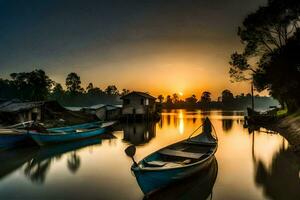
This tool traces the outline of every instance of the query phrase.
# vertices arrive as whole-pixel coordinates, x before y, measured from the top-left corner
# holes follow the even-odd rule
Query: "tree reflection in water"
[[[91,138],[85,140],[69,143],[62,144],[46,147],[41,148],[36,154],[36,156],[25,165],[24,174],[33,182],[38,184],[42,184],[45,182],[47,174],[49,171],[51,164],[57,159],[61,159],[65,153],[69,153],[68,158],[66,163],[67,167],[71,173],[75,173],[79,170],[81,162],[80,163],[80,158],[76,151],[83,148],[90,146],[90,145],[101,144],[101,138]]]
[[[67,165],[69,169],[72,173],[76,173],[80,166],[80,158],[76,153],[76,151],[74,151],[69,157],[67,161]]]
[[[263,188],[264,194],[269,198],[274,199],[278,199],[287,200],[285,199],[294,200],[300,200],[300,179],[299,175],[300,169],[300,157],[295,154],[290,146],[285,148],[284,141],[278,152],[274,153],[270,167],[266,166],[263,161],[255,157],[254,148],[254,134],[253,133],[252,153],[255,170],[255,182],[258,186]]]
[[[50,159],[39,162],[35,162],[34,160],[27,163],[24,170],[24,173],[32,182],[40,184],[44,183],[46,176],[47,173],[50,167],[51,161],[51,159]]]

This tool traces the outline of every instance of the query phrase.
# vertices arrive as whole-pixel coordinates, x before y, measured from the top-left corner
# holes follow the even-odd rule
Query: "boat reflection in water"
[[[142,145],[149,142],[151,139],[155,137],[156,131],[156,124],[154,123],[148,122],[150,123],[132,123],[122,124],[122,126],[124,134],[123,140],[135,145]]]
[[[17,147],[19,148],[15,148],[3,151],[0,152],[0,164],[1,162],[0,169],[0,179],[4,178],[5,177],[19,168],[25,163],[32,159],[38,150],[40,148],[36,147]]]
[[[87,147],[91,145],[101,144],[101,138],[95,137],[96,138],[91,138],[74,142],[69,143],[65,143],[57,145],[43,147],[38,150],[35,155],[26,165],[24,171],[25,174],[32,182],[40,184],[44,183],[47,173],[51,165],[51,161],[56,158],[60,158],[65,153],[71,152],[67,160],[67,166],[70,171],[74,173],[79,169],[80,165],[80,158],[76,152],[78,150]]]
[[[175,199],[198,199],[196,200],[207,199],[212,193],[213,187],[215,183],[217,177],[218,171],[218,165],[215,156],[212,157],[202,164],[202,168],[194,174],[188,178],[182,179],[167,186],[163,185],[159,185],[156,181],[151,181],[150,177],[144,177],[143,174],[135,174],[138,183],[141,189],[145,195],[144,199]],[[148,188],[152,188],[152,190],[157,190],[153,193],[147,194]],[[148,185],[142,185],[146,183]]]

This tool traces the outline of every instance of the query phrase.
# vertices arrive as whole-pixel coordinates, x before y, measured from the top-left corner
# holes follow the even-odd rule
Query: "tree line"
[[[244,20],[242,24],[238,29],[238,35],[244,47],[242,52],[234,52],[231,56],[229,73],[233,81],[248,81],[252,83],[258,92],[267,89],[273,97],[279,101],[283,107],[287,106],[289,112],[293,112],[299,109],[300,103],[300,26],[300,0],[268,0],[267,5],[260,7],[254,12],[249,14]]]
[[[65,81],[65,89],[61,84],[54,81],[41,69],[38,69],[30,72],[10,73],[10,79],[0,79],[0,99],[8,100],[16,98],[25,101],[33,101],[56,100],[64,106],[89,106],[101,103],[108,104],[121,104],[120,97],[129,93],[130,92],[127,88],[120,91],[115,85],[109,85],[103,90],[93,85],[93,83],[89,83],[86,88],[82,88],[81,79],[79,75],[73,72],[68,74]],[[212,109],[243,109],[250,105],[251,101],[251,94],[243,94],[235,96],[228,90],[224,90],[218,100],[219,101],[212,101],[211,93],[207,91],[203,92],[198,100],[195,94],[183,100],[180,99],[178,94],[168,95],[165,98],[163,95],[159,95],[157,99],[163,108],[189,108]],[[277,103],[268,97],[262,97],[256,96],[256,104],[258,108],[264,108],[268,105],[277,105]]]
[[[226,89],[226,90],[222,91],[221,96],[215,101],[212,100],[212,96],[211,92],[207,91],[202,92],[199,99],[194,94],[189,97],[184,99],[180,99],[178,94],[174,93],[173,95],[166,95],[168,96],[159,95],[157,98],[159,103],[162,108],[171,109],[181,108],[194,109],[224,109],[222,110],[230,109],[228,110],[237,109],[245,109],[251,106],[251,99],[252,97],[250,93],[246,94],[242,93],[239,95],[234,96],[230,90]],[[278,102],[272,98],[269,97],[256,95],[254,98],[255,100],[255,107],[258,109],[267,109],[271,106],[278,106]]]
[[[68,74],[65,81],[65,90],[60,83],[57,83],[50,78],[42,69],[38,69],[30,72],[26,72],[14,73],[10,74],[10,79],[4,79],[0,78],[0,98],[6,100],[14,99],[16,98],[25,101],[34,101],[55,100],[59,101],[62,105],[73,106],[88,105],[92,105],[96,104],[100,102],[109,104],[120,103],[119,96],[124,95],[129,93],[129,90],[125,89],[121,91],[114,85],[108,85],[103,91],[98,87],[94,87],[93,83],[89,83],[87,87],[83,88],[81,84],[81,80],[79,75],[73,72]]]

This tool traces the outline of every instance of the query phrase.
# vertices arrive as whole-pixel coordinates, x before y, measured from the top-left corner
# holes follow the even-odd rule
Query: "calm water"
[[[300,199],[300,159],[290,149],[287,142],[280,135],[267,133],[266,130],[257,131],[253,134],[249,133],[248,129],[243,128],[243,117],[241,112],[220,112],[216,111],[210,112],[176,110],[163,113],[161,121],[156,124],[137,124],[120,126],[118,131],[112,133],[114,137],[108,135],[104,138],[95,138],[65,145],[54,146],[46,149],[31,148],[10,150],[9,152],[0,152],[0,199],[83,199],[143,199],[143,194],[130,170],[131,160],[124,154],[124,150],[130,143],[138,145],[137,149],[136,160],[139,160],[150,153],[162,147],[188,137],[190,133],[200,125],[204,117],[209,116],[217,132],[219,140],[219,146],[214,167],[215,175],[210,176],[212,169],[185,182],[160,193],[164,195],[174,193],[184,199],[198,199],[211,193],[212,199]]]

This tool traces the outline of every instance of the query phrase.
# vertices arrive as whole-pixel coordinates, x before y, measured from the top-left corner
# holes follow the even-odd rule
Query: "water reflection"
[[[39,162],[36,162],[32,161],[28,162],[25,166],[24,172],[25,176],[29,178],[33,183],[41,184],[44,183],[45,179],[46,179],[46,175],[50,167],[51,161],[51,159],[50,159]]]
[[[0,152],[0,164],[1,162],[0,169],[0,180],[8,175],[20,167],[25,163],[31,159],[33,159],[32,158],[38,150],[38,147],[34,147],[30,148],[17,148],[4,151]]]
[[[231,119],[222,119],[222,128],[224,132],[229,132],[232,128],[233,124],[233,120]]]
[[[80,166],[80,159],[79,155],[76,154],[76,151],[74,151],[74,153],[73,151],[69,157],[68,156],[67,163],[68,168],[72,173],[76,173],[78,170]]]
[[[71,173],[75,173],[79,169],[80,165],[80,157],[75,153],[80,149],[84,148],[91,145],[101,144],[101,138],[91,138],[89,139],[83,140],[75,142],[43,147],[37,151],[34,157],[25,165],[24,174],[33,182],[38,184],[42,184],[45,182],[46,176],[54,159],[60,159],[62,155],[71,152],[68,156],[67,163],[66,162],[67,167]]]
[[[272,161],[270,166],[267,166],[262,159],[256,158],[253,149],[253,156],[255,172],[255,182],[259,187],[263,188],[264,193],[268,198],[273,199],[289,199],[293,200],[300,199],[300,179],[299,175],[300,169],[300,158],[295,154],[290,146],[286,146],[284,139],[278,152],[273,155]],[[253,146],[255,146],[254,140],[254,133],[253,136]]]
[[[147,143],[153,138],[156,136],[156,124],[153,122],[146,123],[142,123],[138,122],[140,123],[130,123],[122,124],[124,137],[123,135],[123,140],[135,145],[141,145]]]

